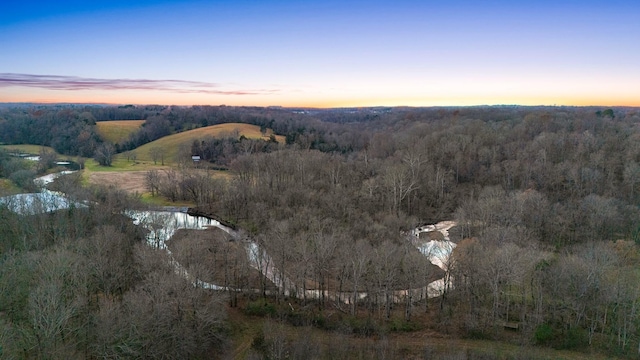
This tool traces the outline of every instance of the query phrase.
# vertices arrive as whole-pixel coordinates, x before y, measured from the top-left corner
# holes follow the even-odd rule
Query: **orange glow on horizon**
[[[640,107],[640,101],[630,102],[608,100],[592,101],[588,99],[581,99],[573,98],[564,100],[544,101],[529,100],[519,102],[495,100],[491,101],[475,101],[471,99],[443,102],[408,99],[404,101],[396,99],[391,100],[369,101],[340,100],[314,101],[289,101],[276,103],[272,101],[247,102],[239,101],[215,101],[209,102],[187,101],[149,101],[129,99],[120,101],[112,99],[94,98],[73,99],[63,97],[59,98],[48,98],[30,99],[15,98],[7,100],[1,102],[12,103],[61,104],[74,104],[135,105],[161,105],[194,106],[202,105],[217,106],[223,105],[232,106],[274,106],[308,108],[337,108],[370,107],[436,107],[441,106],[446,107],[451,106],[455,107],[476,106],[514,105],[519,106],[592,106],[615,107]]]
[[[296,94],[291,96],[261,96],[257,95],[208,97],[189,94],[178,94],[150,92],[145,93],[124,91],[120,92],[82,93],[62,93],[47,91],[12,92],[0,90],[0,101],[10,103],[42,103],[46,104],[61,103],[94,104],[109,104],[116,105],[129,104],[142,105],[151,104],[184,106],[199,105],[260,106],[273,106],[322,108],[396,106],[426,107],[435,106],[470,106],[493,105],[550,106],[594,106],[625,107],[640,107],[640,97],[626,96],[615,94],[606,97],[590,96],[555,96],[551,95],[543,96],[476,96],[472,95],[462,96],[456,96],[449,93],[438,96],[400,96],[396,97],[379,95],[373,96],[345,96],[341,97],[323,94],[317,96]]]

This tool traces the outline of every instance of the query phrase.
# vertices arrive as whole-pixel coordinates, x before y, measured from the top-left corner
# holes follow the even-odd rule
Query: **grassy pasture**
[[[55,150],[53,148],[39,145],[25,144],[18,145],[0,145],[0,148],[10,152],[16,152],[32,154],[34,155],[38,155],[42,149],[55,153]],[[61,157],[63,155],[57,154],[58,157]]]
[[[116,120],[112,121],[102,121],[96,122],[96,131],[102,139],[114,143],[121,143],[129,138],[130,134],[134,133],[141,127],[145,120]]]
[[[272,133],[269,129],[263,137],[259,126],[239,123],[225,123],[191,130],[167,136],[141,146],[133,150],[136,154],[137,161],[144,162],[153,162],[152,149],[162,149],[164,164],[173,163],[181,147],[185,147],[189,149],[193,140],[209,137],[218,137],[235,135],[255,139],[262,139],[267,140]],[[282,143],[285,141],[284,137],[277,135],[276,140]],[[126,154],[119,154],[118,157],[126,157]]]
[[[117,172],[140,171],[147,171],[153,169],[167,168],[160,166],[160,162],[156,167],[152,162],[142,162],[138,161],[128,160],[125,154],[119,154],[115,156],[111,167],[103,166],[99,165],[94,159],[87,159],[85,164],[85,168],[86,172]]]

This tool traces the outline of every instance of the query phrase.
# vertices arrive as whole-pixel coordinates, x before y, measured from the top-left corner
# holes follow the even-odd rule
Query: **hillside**
[[[15,152],[38,155],[41,151],[56,152],[53,148],[46,146],[30,144],[18,144],[14,145],[0,145],[0,148],[5,150],[9,152]],[[58,153],[57,156],[61,156]]]
[[[173,161],[180,148],[189,147],[194,140],[210,137],[227,137],[232,135],[237,132],[236,136],[243,136],[253,139],[261,139],[268,140],[273,131],[268,130],[264,136],[260,131],[260,126],[241,123],[225,123],[191,130],[167,136],[141,146],[133,150],[136,154],[137,161],[153,161],[152,149],[159,149],[165,161]],[[276,140],[281,143],[285,142],[284,136],[276,135]]]
[[[115,120],[113,121],[102,121],[96,122],[96,131],[102,139],[114,143],[121,143],[127,140],[131,134],[137,131],[146,120]]]

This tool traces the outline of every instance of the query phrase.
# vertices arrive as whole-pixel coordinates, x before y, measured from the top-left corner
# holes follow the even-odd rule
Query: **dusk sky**
[[[0,6],[0,102],[56,102],[137,104],[299,106],[311,107],[475,105],[495,104],[640,106],[640,1],[499,1],[347,1],[258,1],[98,0],[54,1],[4,0]]]

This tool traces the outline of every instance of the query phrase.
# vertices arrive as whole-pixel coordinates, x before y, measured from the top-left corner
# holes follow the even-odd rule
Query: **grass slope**
[[[53,148],[45,146],[28,144],[21,144],[19,145],[0,145],[0,149],[1,148],[9,152],[13,152],[26,153],[36,155],[38,155],[42,149],[55,153],[55,150]],[[58,157],[61,157],[63,155],[57,154]]]
[[[114,143],[121,143],[129,138],[130,134],[134,133],[141,127],[145,120],[116,120],[112,121],[102,121],[96,122],[96,131],[102,139]]]
[[[152,162],[152,158],[151,153],[154,148],[162,149],[165,164],[173,162],[181,147],[185,147],[189,150],[193,140],[209,137],[213,137],[230,136],[237,132],[237,136],[243,135],[248,138],[257,139],[263,139],[267,140],[272,133],[269,129],[264,137],[260,131],[260,127],[255,125],[239,123],[225,123],[191,130],[167,136],[141,146],[133,150],[136,154],[137,161]],[[285,141],[284,137],[277,135],[276,140],[282,143]],[[121,154],[120,157],[127,155]]]

